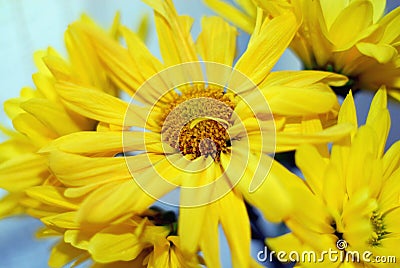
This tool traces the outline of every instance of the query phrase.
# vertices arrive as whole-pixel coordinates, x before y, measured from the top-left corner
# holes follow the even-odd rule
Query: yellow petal
[[[25,195],[22,193],[12,193],[6,195],[0,199],[0,219],[6,217],[22,213],[24,211],[22,207],[19,204],[20,199]]]
[[[71,25],[70,28],[85,34],[101,60],[101,63],[105,65],[107,73],[116,84],[120,88],[131,95],[139,88],[143,81],[142,78],[137,75],[138,68],[134,63],[127,50],[122,47],[119,43],[111,38],[103,31],[95,27],[92,27],[79,21]]]
[[[263,83],[261,87],[275,86],[282,85],[280,86],[299,87],[303,87],[320,82],[325,83],[332,86],[341,86],[345,84],[349,79],[345,76],[329,72],[317,71],[278,71],[276,72],[272,72]]]
[[[358,124],[356,110],[353,97],[352,92],[350,91],[343,102],[338,115],[338,123],[350,123],[354,125],[354,127],[358,127]]]
[[[37,119],[33,116],[27,113],[22,113],[24,114],[20,114],[13,119],[13,124],[15,129],[21,133],[26,135],[30,140],[31,138],[32,143],[39,147],[46,145],[50,141],[58,137],[58,135],[53,131],[45,126]]]
[[[397,41],[400,33],[398,25],[399,25],[400,19],[400,9],[396,8],[387,14],[383,17],[381,19],[378,24],[379,24],[383,32],[383,36],[380,37],[380,43],[392,44]],[[374,2],[379,1],[381,0],[374,0]],[[384,2],[386,1],[381,1]]]
[[[338,0],[334,1],[328,0],[319,0],[320,3],[325,21],[328,28],[329,29],[334,22],[337,17],[341,12],[348,4],[349,0]]]
[[[170,0],[163,1],[159,0],[143,0],[155,10],[155,19],[157,31],[159,39],[160,49],[164,61],[167,66],[173,65],[185,62],[196,61],[198,60],[196,55],[195,48],[190,32],[191,27],[193,23],[193,18],[186,16],[178,16],[177,12],[172,1]]]
[[[127,261],[135,259],[141,252],[144,248],[150,246],[150,245],[141,241],[139,236],[134,233],[135,229],[130,226],[118,225],[106,228],[100,232],[96,233],[90,241],[89,244],[89,251],[95,261],[102,263],[106,263],[116,261]]]
[[[220,258],[220,254],[218,239],[219,241],[219,228],[218,230],[219,218],[218,211],[216,203],[210,203],[207,213],[207,219],[208,220],[204,221],[203,229],[206,230],[206,235],[203,235],[200,240],[201,251],[203,252],[205,260],[207,267],[212,267],[219,268],[221,267]]]
[[[252,32],[254,28],[254,18],[250,17],[243,12],[239,10],[231,5],[220,0],[204,0],[205,4],[215,11],[224,18],[230,20],[236,25],[248,33]]]
[[[236,194],[233,190],[218,201],[218,203],[220,214],[220,221],[229,245],[231,251],[232,263],[233,267],[250,267],[251,260],[250,253],[250,242],[251,238],[250,229],[250,224],[244,202],[240,194]]]
[[[121,157],[100,157],[94,158],[61,152],[62,151],[56,151],[49,156],[50,168],[60,181],[69,186],[84,186],[95,183],[104,182],[104,183],[119,180],[128,180],[132,178],[132,176],[129,172],[125,159]]]
[[[75,211],[73,212],[67,212],[48,216],[41,218],[41,220],[46,226],[59,228],[72,229],[79,229],[79,225],[76,221],[76,213]],[[69,241],[64,241],[67,242]]]
[[[290,116],[290,115],[297,116],[303,116],[312,114],[325,113],[331,110],[337,102],[336,95],[327,87],[320,85],[311,85],[306,88],[299,87],[283,86],[273,86],[262,89],[264,95],[268,101],[272,112],[275,114]]]
[[[222,19],[217,17],[202,17],[202,30],[196,42],[197,49],[203,60],[221,63],[231,66],[233,62],[235,56],[236,48],[236,40],[237,32],[235,28],[231,26],[226,22]]]
[[[348,166],[347,170],[347,174],[345,176],[350,179],[346,179],[347,192],[350,197],[357,192],[359,188],[366,184],[365,177],[360,172],[365,170],[364,164],[366,158],[377,159],[378,155],[378,148],[377,143],[376,136],[373,130],[369,126],[365,125],[365,126],[360,127],[357,133],[352,142],[351,147],[349,153],[348,160],[346,164]]]
[[[36,87],[37,87],[37,91],[41,93],[45,98],[55,103],[59,101],[54,85],[55,81],[55,78],[51,76],[41,73],[36,73],[32,75],[32,78]]]
[[[332,42],[327,38],[328,34],[328,29],[325,22],[322,7],[321,9],[320,1],[313,1],[310,3],[304,1],[300,1],[302,5],[301,9],[303,13],[303,23],[299,31],[300,35],[301,34],[299,39],[305,39],[306,45],[306,51],[310,50],[310,55],[308,57],[307,61],[315,62],[319,66],[324,66],[327,64],[332,52]],[[340,2],[341,0],[337,1]]]
[[[203,227],[209,216],[207,215],[212,214],[213,205],[208,204],[213,200],[210,200],[212,193],[209,191],[203,191],[199,189],[197,192],[189,191],[181,188],[181,195],[180,193],[181,204],[189,204],[188,199],[192,204],[196,204],[194,206],[180,207],[179,212],[179,233],[182,250],[190,253],[191,254],[195,253],[198,247],[202,236],[206,235],[206,231]],[[193,173],[182,180],[184,186],[190,185],[194,182],[199,186],[206,185],[214,181],[215,171],[215,165],[213,164],[204,172]],[[197,223],[196,225],[192,225],[193,221]],[[187,183],[184,181],[190,181]]]
[[[47,167],[47,161],[45,157],[32,153],[28,153],[13,158],[0,164],[0,187],[12,192],[20,191],[32,186],[39,185],[46,178],[48,174]]]
[[[379,90],[375,95],[375,96],[371,103],[370,108],[366,122],[366,124],[372,127],[375,131],[377,135],[378,149],[378,154],[380,157],[383,153],[386,143],[387,138],[390,130],[391,121],[389,112],[387,108],[387,101],[386,90]]]
[[[397,141],[390,147],[384,155],[383,157],[384,169],[384,177],[385,179],[389,177],[392,173],[400,167],[400,141]]]
[[[38,187],[33,187],[26,190],[27,195],[40,201],[45,204],[56,207],[60,208],[64,208],[68,210],[76,210],[78,207],[77,203],[83,200],[81,199],[70,199],[66,198],[63,194],[66,189],[49,186],[36,186]]]
[[[329,142],[334,141],[340,140],[344,137],[348,136],[354,128],[353,124],[346,123],[342,123],[325,129],[321,131],[312,133],[292,133],[278,132],[276,138],[277,147],[276,151],[279,152],[290,150],[297,148],[299,144],[307,143],[316,144],[325,144]]]
[[[289,215],[292,207],[290,202],[287,197],[287,193],[284,186],[281,182],[285,178],[294,179],[295,183],[297,178],[282,166],[273,161],[271,170],[268,174],[268,169],[271,159],[266,156],[262,156],[258,159],[251,155],[248,161],[244,161],[248,156],[241,154],[231,157],[226,154],[221,154],[221,163],[227,176],[231,180],[240,176],[237,187],[243,195],[246,200],[261,210],[265,218],[274,222],[278,222]],[[253,179],[257,182],[255,187],[252,185]],[[258,174],[258,178],[254,176]],[[261,176],[264,172],[265,174]]]
[[[338,216],[342,212],[343,204],[343,198],[345,195],[346,187],[345,183],[344,178],[339,175],[337,169],[333,163],[329,163],[331,164],[325,169],[325,175],[319,179],[323,180],[322,195],[325,201],[327,206],[332,212],[333,216]]]
[[[362,42],[356,44],[356,46],[359,51],[364,55],[371,57],[378,61],[379,63],[384,64],[389,62],[393,60],[397,57],[398,53],[396,49],[393,46],[385,44],[374,44]]]
[[[125,114],[128,110],[128,104],[125,102],[119,99],[95,89],[80,87],[81,86],[65,83],[61,83],[57,85],[57,90],[67,107],[82,115],[96,120],[118,125],[123,125],[124,123]]]
[[[57,245],[52,248],[50,256],[48,263],[50,267],[63,267],[78,257],[85,252],[81,250],[73,247],[72,246],[61,241]]]
[[[322,193],[322,185],[323,179],[325,175],[325,171],[327,167],[327,162],[319,153],[315,147],[307,144],[303,144],[297,149],[296,154],[296,164],[303,174],[306,179],[307,184],[308,184],[314,193],[314,194],[319,195]]]
[[[247,76],[257,85],[261,83],[268,75],[270,71],[280,57],[291,41],[295,33],[298,26],[294,15],[290,13],[286,14],[270,20],[265,20],[258,34],[252,37],[252,42],[249,46],[244,54],[240,58],[235,66],[235,68]]]
[[[329,37],[331,42],[335,45],[338,50],[344,50],[349,48],[362,38],[363,38],[368,27],[372,24],[373,12],[373,7],[370,1],[354,1],[341,11],[329,30]]]
[[[44,125],[48,128],[52,130],[59,135],[65,135],[70,133],[75,132],[80,130],[79,126],[74,122],[67,112],[62,106],[58,106],[49,101],[45,99],[34,98],[22,103],[21,106],[25,111],[31,114],[36,118]]]
[[[40,150],[41,153],[50,152],[57,149],[68,153],[85,154],[99,154],[114,155],[122,152],[147,150],[156,148],[157,147],[152,145],[161,143],[161,138],[159,134],[150,132],[133,132],[129,131],[124,133],[121,131],[115,132],[117,131],[97,132],[89,131],[87,132],[78,132],[58,138]]]
[[[140,213],[156,201],[149,196],[132,180],[122,182],[108,183],[94,191],[84,200],[79,209],[77,219],[79,222],[100,223],[105,223],[117,220],[121,218],[126,217],[135,213]]]
[[[128,50],[134,62],[137,66],[138,71],[135,76],[141,76],[141,80],[143,84],[147,79],[148,79],[155,74],[159,72],[163,69],[163,66],[159,60],[154,56],[151,53],[139,36],[125,27],[121,27],[120,29],[124,38],[127,42]],[[144,65],[140,64],[143,62],[147,63]]]

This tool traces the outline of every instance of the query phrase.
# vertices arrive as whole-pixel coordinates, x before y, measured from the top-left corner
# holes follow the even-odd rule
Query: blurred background
[[[109,28],[117,11],[121,11],[121,18],[124,25],[135,29],[144,13],[152,15],[151,9],[138,0],[121,0],[117,1],[105,0],[57,0],[0,0],[0,23],[1,27],[0,48],[0,102],[2,106],[0,113],[0,123],[11,128],[11,123],[3,111],[3,102],[10,98],[18,96],[21,88],[25,86],[34,86],[31,77],[36,71],[33,61],[33,53],[37,50],[45,49],[49,46],[53,47],[63,55],[66,55],[63,38],[64,32],[70,23],[79,18],[82,13],[86,13],[102,26]],[[14,217],[0,221],[0,267],[47,267],[47,261],[51,247],[56,240],[36,240],[33,235],[40,225],[40,221],[25,217]],[[190,15],[196,19],[193,31],[194,36],[198,35],[201,16],[214,14],[199,0],[174,0],[179,13]],[[388,146],[400,137],[400,129],[399,124],[395,123],[400,117],[400,105],[391,100],[389,106],[392,118],[392,129],[389,137]],[[360,122],[364,122],[373,93],[364,92],[356,95],[356,103]],[[301,64],[288,50],[276,66],[274,70],[300,69]],[[160,57],[153,23],[151,18],[147,43],[153,53]],[[228,247],[225,239],[222,235],[220,240],[223,259],[223,267],[231,267]],[[239,33],[239,51],[244,50],[248,37],[245,33]],[[400,5],[399,0],[388,0],[388,11]],[[264,230],[267,235],[273,235],[276,227],[266,225]],[[254,255],[262,248],[262,243],[253,243]],[[0,141],[4,140],[5,136],[0,136]],[[4,194],[0,188],[0,196]]]

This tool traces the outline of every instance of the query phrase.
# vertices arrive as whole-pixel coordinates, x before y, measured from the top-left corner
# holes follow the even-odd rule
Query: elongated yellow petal
[[[256,85],[260,84],[268,75],[270,71],[280,57],[291,41],[295,33],[298,26],[294,15],[289,13],[275,18],[271,20],[265,20],[258,34],[252,37],[252,42],[234,67],[249,77]]]
[[[320,85],[311,85],[306,88],[283,86],[274,86],[263,89],[263,93],[267,100],[273,113],[275,114],[299,116],[304,116],[314,114],[329,112],[337,103],[337,99],[334,93],[327,87]]]
[[[84,186],[95,183],[112,181],[117,180],[128,180],[132,178],[131,174],[130,174],[124,158],[120,157],[103,157],[91,158],[59,151],[55,151],[49,156],[50,168],[60,181],[69,186]]]
[[[251,33],[253,31],[254,27],[254,20],[243,12],[232,6],[220,0],[205,0],[204,2],[211,8],[217,12],[223,17],[231,21],[240,28],[247,32],[247,33]]]
[[[276,139],[277,147],[276,151],[279,152],[284,151],[293,150],[300,144],[304,143],[319,144],[323,144],[327,143],[331,141],[336,141],[350,134],[351,131],[354,130],[354,125],[346,123],[341,124],[333,126],[318,132],[312,133],[306,133],[302,134],[298,133],[287,133],[283,132],[281,133],[277,133]]]
[[[48,174],[47,167],[47,161],[45,157],[31,153],[27,153],[13,158],[0,164],[0,187],[7,190],[11,192],[15,192],[23,190],[26,188],[37,185],[43,182]]]
[[[309,185],[311,189],[316,195],[321,195],[323,186],[322,184],[325,173],[325,169],[327,168],[327,162],[319,153],[315,147],[307,144],[302,144],[296,151],[296,164],[301,170]]]
[[[159,60],[154,56],[151,53],[138,35],[131,31],[125,27],[121,27],[121,31],[123,36],[127,43],[129,53],[132,57],[133,61],[137,66],[138,72],[134,75],[138,76],[140,74],[142,83],[155,74],[159,72],[163,69],[163,66]],[[145,65],[141,65],[142,61],[147,63]]]
[[[249,250],[251,237],[250,230],[250,224],[245,206],[241,195],[232,191],[225,195],[221,200],[217,201],[221,217],[219,218],[230,247],[233,267],[250,267],[251,259]],[[231,211],[227,215],[226,211]]]
[[[91,88],[86,88],[71,84],[63,83],[57,84],[57,90],[67,107],[82,115],[96,120],[118,125],[124,125],[124,118],[128,108],[128,104],[125,102],[119,99],[95,89]]]
[[[89,245],[89,251],[95,261],[102,263],[117,261],[127,261],[135,259],[140,253],[143,249],[150,246],[150,244],[144,243],[138,238],[140,234],[135,234],[135,229],[130,226],[117,225],[119,226],[113,226],[106,228],[94,235],[94,237],[90,240]]]
[[[400,160],[400,141],[397,141],[389,148],[383,157],[384,169],[384,178],[388,178],[399,166]]]
[[[62,241],[52,248],[50,258],[48,262],[49,266],[52,267],[62,267],[66,265],[75,259],[82,254],[85,252],[72,246]]]
[[[326,25],[329,29],[334,22],[337,17],[348,4],[349,0],[339,0],[335,1],[325,0],[319,0],[322,9],[324,20],[325,18]]]
[[[15,129],[24,134],[32,141],[32,143],[38,147],[41,147],[45,145],[50,141],[58,137],[56,133],[50,129],[46,128],[40,121],[33,116],[27,113],[23,113],[16,116],[13,120],[13,124]]]
[[[204,191],[198,190],[197,193],[192,191],[188,191],[184,189],[181,189],[181,204],[187,204],[192,203],[197,205],[189,207],[180,207],[179,214],[179,234],[181,237],[181,245],[184,252],[186,251],[193,255],[197,250],[202,236],[206,235],[206,231],[203,227],[205,223],[209,218],[208,214],[214,215],[213,211],[214,207],[210,204],[212,195],[211,191]],[[184,178],[182,183],[184,186],[195,185],[197,184],[198,187],[206,185],[213,182],[215,180],[216,173],[215,168],[217,168],[214,162],[206,171],[194,173]],[[195,218],[196,225],[191,224]],[[190,202],[186,201],[190,199]]]
[[[356,110],[352,92],[350,91],[343,102],[340,110],[338,116],[338,123],[350,123],[357,127],[358,125]]]
[[[101,154],[114,155],[118,153],[131,151],[148,150],[156,147],[152,144],[158,144],[161,142],[161,138],[158,133],[148,132],[134,132],[128,131],[124,133],[122,131],[92,132],[76,132],[59,138],[40,150],[43,153],[52,151],[57,149],[69,153],[86,154],[84,155],[93,154]]]
[[[3,196],[0,200],[0,219],[6,217],[22,213],[24,211],[20,205],[19,202],[21,198],[22,198],[24,194],[22,193],[13,193]]]
[[[378,148],[378,152],[379,158],[383,154],[386,143],[390,129],[391,121],[389,112],[387,108],[387,99],[386,90],[382,89],[375,94],[374,98],[371,103],[371,107],[369,111],[367,119],[366,124],[372,127],[375,131],[377,135]]]
[[[102,31],[94,27],[91,27],[81,22],[76,22],[69,27],[72,29],[81,32],[87,37],[99,57],[101,62],[106,68],[107,73],[116,84],[119,87],[130,95],[136,91],[142,83],[143,79],[137,75],[138,67],[130,56],[129,52],[121,46],[114,40],[108,36]]]
[[[151,6],[155,11],[155,18],[161,53],[165,63],[168,66],[185,62],[197,61],[197,56],[196,56],[194,43],[191,36],[190,31],[193,21],[192,17],[184,16],[178,16],[178,15],[171,0],[144,0],[144,2]]]
[[[66,198],[63,194],[66,189],[49,186],[36,186],[26,190],[27,195],[28,195],[44,203],[55,207],[64,208],[68,210],[76,210],[78,207],[78,203],[82,201],[82,199],[70,199]]]
[[[236,29],[225,22],[221,18],[215,17],[202,17],[202,31],[197,39],[196,44],[198,50],[203,60],[221,63],[231,66],[233,62],[235,56],[236,48],[236,39],[237,33]]]
[[[218,223],[219,219],[217,204],[215,203],[211,203],[207,212],[207,220],[205,220],[203,226],[204,230],[207,230],[207,235],[203,235],[200,240],[200,246],[205,258],[206,265],[209,267],[214,267],[219,268],[221,267],[219,249],[219,245],[218,241],[219,235]]]
[[[57,227],[55,228],[75,229],[79,229],[80,227],[78,223],[76,221],[76,211],[71,211],[73,212],[67,212],[53,215],[41,218],[41,221],[48,226]]]
[[[74,132],[79,131],[80,127],[76,124],[68,114],[67,111],[60,106],[53,103],[44,99],[35,98],[27,101],[21,104],[21,108],[34,116],[44,125],[59,135],[65,135]]]
[[[344,50],[349,48],[362,38],[368,26],[372,25],[373,7],[370,1],[354,1],[350,4],[343,10],[341,12],[335,20],[329,30],[329,34],[330,40],[335,45],[338,50]]]
[[[341,86],[345,84],[348,80],[348,78],[342,75],[336,74],[330,72],[316,71],[278,71],[276,72],[272,72],[263,83],[260,88],[272,86],[283,86],[304,87],[313,84],[321,82],[326,83],[332,86]]]
[[[127,180],[127,181],[110,183],[103,185],[93,192],[82,202],[78,212],[77,220],[80,222],[99,223],[106,223],[114,221],[124,217],[143,212],[148,207],[156,201],[140,189],[133,179]]]

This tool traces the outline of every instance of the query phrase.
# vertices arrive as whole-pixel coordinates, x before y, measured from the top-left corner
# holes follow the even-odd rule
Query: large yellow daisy
[[[275,130],[277,151],[292,150],[303,142],[322,143],[341,138],[353,128],[351,124],[335,125],[338,107],[336,97],[327,84],[341,85],[347,81],[343,76],[315,71],[269,73],[273,66],[290,42],[297,28],[295,16],[289,13],[273,19],[260,17],[254,34],[247,49],[234,66],[236,30],[220,18],[211,17],[202,19],[203,29],[195,43],[190,34],[192,18],[178,15],[171,1],[148,1],[155,11],[155,17],[163,63],[151,54],[135,33],[124,27],[120,28],[128,49],[91,29],[83,30],[94,47],[110,77],[119,87],[132,96],[130,103],[101,92],[97,88],[61,80],[57,85],[57,91],[66,106],[77,113],[100,122],[110,131],[91,131],[75,133],[56,140],[40,152],[50,154],[50,169],[67,188],[63,194],[69,198],[83,198],[75,217],[82,224],[100,224],[120,222],[146,210],[155,200],[164,197],[164,201],[180,206],[178,229],[183,253],[192,254],[200,248],[204,255],[206,264],[211,267],[220,267],[218,252],[218,224],[222,225],[231,249],[233,267],[250,267],[254,262],[250,257],[250,227],[244,199],[260,208],[268,219],[278,221],[290,212],[290,204],[280,190],[280,184],[276,174],[285,173],[285,169],[274,163],[268,155],[275,151]],[[165,195],[177,187],[181,189],[180,200]],[[80,22],[70,27],[86,28]],[[264,182],[271,165],[271,174]]]
[[[325,70],[343,74],[350,78],[345,88],[337,88],[338,92],[344,95],[348,92],[343,89],[365,89],[376,90],[382,85],[386,85],[389,94],[399,100],[400,77],[399,58],[398,54],[400,33],[397,26],[400,19],[400,8],[396,9],[383,17],[386,1],[376,0],[359,0],[353,1],[319,0],[315,1],[295,0],[251,1],[253,0],[236,1],[240,7],[236,8],[221,0],[205,0],[213,9],[249,33],[253,32],[256,21],[257,6],[267,14],[273,17],[292,9],[297,15],[298,20],[302,23],[290,46],[303,62],[305,69]]]
[[[288,192],[293,199],[296,208],[291,216],[284,221],[292,232],[277,238],[268,239],[268,244],[276,251],[297,252],[300,257],[304,252],[312,250],[320,261],[313,259],[298,259],[300,267],[399,267],[395,262],[400,257],[398,249],[400,242],[398,224],[400,217],[399,186],[399,142],[395,143],[385,154],[384,149],[390,126],[390,116],[386,106],[386,91],[382,89],[377,92],[372,102],[366,123],[350,136],[333,144],[330,154],[323,154],[314,147],[309,145],[300,146],[296,154],[296,162],[304,175],[305,181],[293,175],[286,177]],[[357,124],[356,113],[352,97],[350,93],[343,104],[339,114],[339,121]],[[324,251],[336,251],[335,255],[322,257]],[[286,262],[290,258],[286,255]]]

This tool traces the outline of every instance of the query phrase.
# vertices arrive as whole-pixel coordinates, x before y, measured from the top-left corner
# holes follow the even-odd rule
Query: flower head
[[[382,84],[387,86],[389,94],[397,99],[400,99],[398,91],[400,87],[398,78],[400,73],[398,63],[399,59],[398,52],[398,42],[400,35],[397,27],[400,9],[396,9],[383,17],[386,1],[361,0],[357,1],[337,1],[333,0],[323,1],[284,0],[268,1],[243,1],[239,1],[242,11],[233,7],[226,8],[227,4],[219,0],[207,0],[206,3],[249,33],[253,31],[256,19],[256,7],[258,7],[268,15],[273,17],[291,10],[295,12],[301,24],[290,46],[303,62],[305,69],[324,70],[344,74],[350,79],[345,88],[377,90]],[[343,88],[337,88],[338,92],[344,95],[348,92],[343,92]]]
[[[154,57],[136,34],[122,26],[120,30],[127,44],[127,48],[91,29],[84,30],[112,81],[132,97],[130,103],[101,92],[97,88],[61,80],[57,85],[57,90],[66,106],[75,112],[98,121],[107,131],[102,130],[74,133],[56,140],[40,151],[49,154],[50,169],[66,188],[64,194],[67,198],[82,198],[75,219],[82,224],[114,224],[146,211],[158,198],[179,206],[178,233],[183,253],[191,255],[201,249],[207,266],[220,267],[217,244],[218,224],[222,225],[232,252],[232,261],[235,267],[248,267],[254,262],[250,257],[250,226],[244,201],[257,205],[268,219],[278,221],[290,211],[290,205],[281,193],[277,173],[286,172],[267,155],[273,153],[275,148],[275,129],[278,133],[276,138],[278,151],[292,150],[302,142],[322,143],[341,138],[353,128],[350,124],[335,125],[338,106],[336,97],[326,84],[341,85],[347,80],[342,76],[318,71],[269,73],[271,69],[294,35],[297,25],[294,15],[289,13],[273,19],[260,19],[257,32],[253,34],[249,47],[234,65],[237,31],[221,19],[214,17],[204,18],[202,22],[203,29],[195,43],[190,35],[191,17],[178,15],[171,1],[146,1],[155,9],[155,18],[163,62]],[[177,202],[168,193],[180,187],[180,198]],[[70,26],[86,29],[80,22]],[[271,166],[271,175],[265,180]]]
[[[37,204],[36,208],[31,208],[33,214],[40,219],[46,226],[37,232],[38,238],[45,238],[50,236],[62,237],[52,249],[49,260],[49,267],[64,267],[68,264],[75,265],[85,262],[91,263],[92,267],[200,267],[201,258],[195,254],[191,255],[185,254],[181,251],[180,240],[176,233],[176,216],[171,212],[166,212],[156,207],[147,210],[142,213],[111,224],[80,224],[76,222],[77,212],[81,198],[65,198],[65,187],[38,186],[29,188],[26,192]]]
[[[100,91],[108,94],[115,95],[117,90],[98,63],[100,59],[95,55],[79,29],[68,29],[65,34],[65,42],[69,54],[70,62],[65,61],[54,49],[49,48],[45,51],[39,51],[35,53],[35,62],[39,71],[33,75],[33,80],[37,89],[27,87],[22,89],[20,97],[11,99],[5,102],[4,107],[7,114],[11,120],[16,131],[4,130],[10,138],[1,144],[0,187],[9,192],[1,201],[1,208],[0,217],[7,216],[24,212],[26,207],[30,207],[31,200],[24,194],[25,190],[31,187],[44,184],[60,184],[49,171],[46,157],[36,152],[56,138],[72,133],[85,130],[93,130],[97,127],[95,121],[73,112],[63,104],[55,88],[56,81],[61,79],[98,87]],[[117,26],[119,22],[118,15],[108,35],[87,17],[83,16],[80,22],[88,27],[96,29],[103,34],[115,39]]]
[[[314,267],[354,267],[381,267],[379,263],[373,262],[375,257],[400,257],[397,249],[399,241],[399,234],[397,226],[399,219],[400,204],[398,198],[399,188],[398,183],[399,167],[398,163],[399,143],[395,143],[385,154],[384,149],[390,126],[390,117],[386,105],[386,92],[383,88],[376,93],[371,105],[366,124],[362,126],[349,137],[333,144],[331,152],[308,145],[301,146],[296,153],[296,161],[306,180],[293,176],[286,179],[289,193],[293,198],[294,204],[298,204],[292,215],[284,221],[292,232],[285,235],[267,240],[268,244],[275,250],[294,251],[301,253],[308,250],[314,250],[319,257],[322,251],[334,250],[339,251],[343,257],[336,260],[326,258],[318,265],[314,260],[300,260],[302,267]],[[357,124],[356,113],[351,93],[342,104],[338,120]],[[345,258],[349,252],[358,252],[359,260],[352,261]],[[366,257],[364,252],[372,252]],[[396,264],[384,264],[390,267]]]

